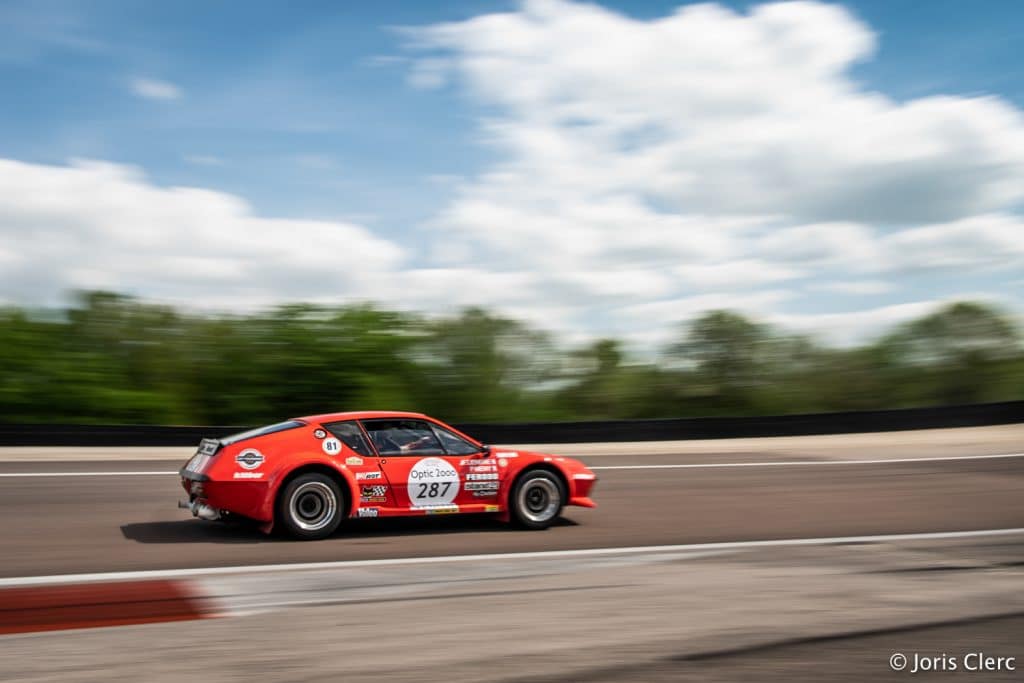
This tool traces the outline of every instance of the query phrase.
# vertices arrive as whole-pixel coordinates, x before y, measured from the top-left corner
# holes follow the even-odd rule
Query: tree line
[[[66,311],[0,308],[0,420],[10,422],[251,425],[303,414],[352,409],[402,409],[424,412],[452,422],[511,422],[806,413],[985,402],[1024,398],[1024,356],[1016,323],[1005,312],[979,302],[952,303],[855,348],[831,348],[808,336],[793,334],[726,310],[710,311],[678,327],[677,340],[649,357],[632,357],[618,339],[600,339],[579,348],[562,348],[551,335],[476,307],[442,318],[384,309],[368,304],[329,307],[294,304],[244,316],[190,313],[111,292],[81,293]]]

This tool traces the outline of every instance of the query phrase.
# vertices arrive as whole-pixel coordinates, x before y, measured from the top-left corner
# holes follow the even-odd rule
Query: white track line
[[[658,464],[592,466],[591,470],[632,470],[655,469],[693,469],[759,467],[782,467],[832,465],[856,465],[959,461],[1024,457],[1024,453],[1009,453],[1007,454],[995,454],[935,457],[851,460],[782,461],[726,463]],[[177,475],[178,471],[80,471],[78,472],[34,472],[0,473],[0,478],[55,477],[100,476],[158,476]]]
[[[641,465],[598,466],[589,467],[593,470],[663,469],[727,468],[748,467],[816,466],[821,465],[851,465],[908,463],[1010,458],[1023,457],[1024,453],[1010,453],[1008,454],[997,454],[962,456],[907,458],[874,459],[860,460],[828,460],[806,461],[784,461],[729,463],[669,464]]]
[[[342,570],[352,568],[481,561],[490,562],[499,560],[545,559],[661,553],[723,551],[770,547],[813,546],[858,543],[874,543],[943,540],[1024,534],[1024,527],[984,530],[790,539],[630,547],[484,554],[322,562],[132,571],[4,578],[0,580],[0,588],[34,585],[56,585],[88,582],[183,578],[205,576],[250,574],[316,570]]]

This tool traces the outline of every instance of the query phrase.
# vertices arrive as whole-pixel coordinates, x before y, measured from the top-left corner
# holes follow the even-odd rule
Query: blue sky
[[[444,190],[430,176],[473,173],[490,158],[473,133],[476,108],[451,88],[433,92],[409,87],[405,65],[376,59],[409,56],[400,27],[461,20],[483,13],[515,9],[517,2],[448,2],[441,4],[394,0],[372,3],[248,1],[244,14],[234,2],[129,3],[121,2],[2,2],[0,77],[13,96],[0,111],[0,155],[31,161],[60,164],[70,157],[99,158],[142,166],[157,183],[212,187],[245,196],[255,207],[272,214],[328,218],[373,215],[397,230],[439,208]],[[988,1],[981,7],[955,0],[928,4],[884,1],[845,3],[882,35],[878,57],[853,72],[869,86],[901,99],[939,93],[996,93],[1024,107],[1024,79],[1020,78],[1019,28],[1024,24],[1024,6],[1014,1]],[[137,97],[128,86],[135,77],[170,81],[183,90],[182,100],[171,104]],[[654,18],[672,11],[680,2],[605,2],[635,17]],[[224,161],[222,167],[200,163],[204,156]],[[323,168],[335,164],[337,173],[325,179]],[[723,3],[741,10],[758,3]]]
[[[403,303],[403,290],[423,287],[432,294],[407,305],[445,311],[445,304],[482,303],[558,327],[572,338],[611,332],[656,342],[670,319],[685,319],[699,306],[735,305],[778,322],[853,338],[959,295],[989,296],[1014,309],[1024,275],[1018,260],[999,260],[1016,228],[1021,197],[1002,188],[1019,180],[1020,109],[1024,106],[1019,47],[1024,5],[1014,2],[850,2],[841,17],[787,9],[782,23],[821,28],[853,41],[839,68],[808,71],[822,93],[852,88],[852,124],[867,131],[893,120],[865,104],[878,94],[893,114],[909,103],[939,96],[957,101],[898,124],[929,131],[914,149],[949,148],[903,171],[899,165],[919,151],[871,160],[836,152],[837,164],[819,171],[799,141],[777,138],[742,164],[720,169],[716,156],[682,169],[698,142],[724,134],[713,119],[693,119],[683,134],[675,125],[722,72],[727,80],[744,68],[744,54],[708,57],[708,78],[664,90],[672,70],[705,63],[698,45],[639,62],[626,75],[601,72],[600,54],[585,52],[589,6],[561,2],[546,10],[511,2],[347,3],[209,2],[0,2],[0,80],[7,95],[0,111],[0,158],[18,164],[9,171],[39,171],[40,193],[60,193],[68,185],[45,174],[85,158],[137,175],[107,187],[113,204],[137,189],[195,188],[243,201],[245,215],[282,221],[231,230],[296,230],[297,220],[357,227],[372,268],[355,280],[295,287],[302,274],[262,293],[209,281],[217,307],[245,307],[293,297],[340,301],[364,298]],[[186,303],[201,293],[182,261],[149,282],[99,255],[84,265],[53,272],[51,287],[0,282],[0,301],[52,304],[54,293],[95,283]],[[635,246],[639,255],[670,230],[685,272],[670,281],[647,283],[646,273],[664,272],[666,263],[643,255],[612,262],[600,255],[579,255],[554,233],[616,245],[616,226],[604,223],[617,210],[651,221],[651,239]],[[647,108],[666,110],[627,132],[652,131],[662,143],[635,155],[623,142],[632,112],[603,97],[634,75],[652,79]],[[618,32],[651,31],[681,4],[677,2],[605,2],[599,18],[612,45]],[[898,210],[875,186],[832,201],[816,180],[835,172],[835,185],[879,171],[893,168],[893,186],[906,180],[908,202],[937,205],[935,212]],[[780,75],[779,100],[804,94],[790,76],[803,66],[785,61],[803,40],[762,34],[758,67]],[[20,241],[38,233],[41,218],[24,219],[27,209],[0,205],[0,244],[24,269],[32,265]],[[548,154],[525,140],[526,133],[575,147],[551,165],[551,179],[576,178],[561,196],[547,190],[526,202],[531,176],[544,183]],[[862,263],[840,263],[836,255],[809,254],[802,262],[777,255],[803,234],[863,253]],[[712,20],[726,43],[754,26],[755,4],[728,2]],[[558,71],[575,74],[580,60],[590,59],[593,88],[535,98],[525,84],[554,73],[542,88],[565,88]],[[787,204],[733,190],[704,202],[722,184],[764,182],[785,175]],[[501,13],[524,19],[523,37],[543,45],[550,69],[522,49],[497,22],[474,23]],[[693,196],[661,187],[660,174],[703,177],[711,167],[716,181]],[[649,168],[649,187],[629,175],[590,179],[587,162]],[[295,258],[282,268],[257,248],[225,271],[303,269]],[[885,269],[871,270],[875,246],[883,252],[934,254],[920,264],[893,257]],[[989,172],[992,179],[944,202],[955,179]],[[743,170],[778,151],[786,165],[749,178]],[[977,229],[984,251],[970,264],[954,258]],[[538,223],[563,215],[544,232],[516,234],[516,220]],[[739,109],[787,111],[759,94]],[[611,202],[598,219],[576,209],[598,198]],[[575,274],[569,283],[543,279],[560,262]],[[731,272],[765,271],[745,288],[733,285]],[[959,168],[955,161],[973,149],[993,155]],[[523,258],[533,244],[544,255],[567,249],[563,259]],[[521,174],[527,184],[490,179],[495,172]],[[625,285],[621,294],[600,281],[608,272]],[[219,229],[215,220],[198,228],[194,242]],[[501,297],[509,286],[543,299]],[[570,125],[559,119],[570,108],[584,123]],[[451,35],[430,31],[447,21],[458,27]],[[873,48],[857,43],[858,31],[873,35]],[[824,55],[831,48],[823,41],[808,48]],[[689,227],[694,216],[717,227]],[[919,231],[885,243],[892,232]],[[60,227],[83,235],[94,228]],[[727,232],[733,244],[712,243]],[[108,256],[124,246],[114,237]],[[693,231],[693,246],[677,233]],[[665,64],[667,81],[652,72]],[[374,288],[393,274],[392,287]],[[477,60],[486,53],[500,64]],[[759,113],[757,126],[772,127]]]

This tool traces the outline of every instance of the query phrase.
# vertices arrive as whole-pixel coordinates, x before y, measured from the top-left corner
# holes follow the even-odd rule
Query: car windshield
[[[295,420],[291,420],[283,422],[277,423],[245,431],[221,438],[220,442],[225,445],[230,445],[241,441],[295,428],[303,426],[302,422]]]

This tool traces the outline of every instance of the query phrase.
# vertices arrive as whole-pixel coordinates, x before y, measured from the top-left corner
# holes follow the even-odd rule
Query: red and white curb
[[[500,579],[521,577],[525,570],[538,575],[591,567],[687,559],[756,549],[838,545],[854,543],[888,543],[1024,536],[1024,527],[984,530],[750,541],[443,556],[117,572],[106,573],[0,578],[0,635],[189,620],[257,613],[276,609],[314,605],[375,602],[422,594],[451,593],[456,583],[467,591],[471,586]]]
[[[190,582],[166,579],[128,581],[75,583],[56,586],[30,586],[0,589],[0,634],[10,634],[153,623],[199,619],[216,615],[210,602],[201,597]]]

